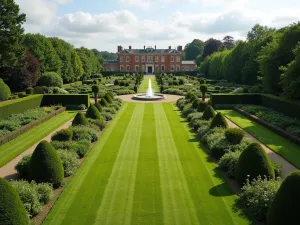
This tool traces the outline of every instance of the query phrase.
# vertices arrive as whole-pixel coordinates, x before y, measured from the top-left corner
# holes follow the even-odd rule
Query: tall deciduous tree
[[[226,49],[230,49],[234,48],[235,44],[234,38],[231,36],[225,36],[223,39],[223,45]]]
[[[82,76],[84,72],[83,67],[81,60],[76,51],[73,51],[71,54],[71,62],[73,70],[75,80],[77,80]]]
[[[16,65],[24,54],[25,50],[22,45],[24,29],[23,30],[22,25],[26,20],[25,14],[19,14],[19,6],[12,0],[1,0],[0,3],[0,67],[12,67]]]
[[[187,44],[184,49],[185,57],[186,60],[196,60],[197,56],[202,55],[204,48],[204,42],[198,39],[194,39],[192,42]]]
[[[222,45],[222,42],[221,41],[216,39],[211,38],[209,39],[205,42],[205,44],[202,57],[204,59],[208,56],[214,53],[215,52],[217,52]]]

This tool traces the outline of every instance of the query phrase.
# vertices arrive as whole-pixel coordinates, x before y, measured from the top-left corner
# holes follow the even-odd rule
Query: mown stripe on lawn
[[[134,104],[125,103],[114,119],[106,129],[81,166],[79,170],[65,189],[48,216],[44,222],[44,224],[51,224],[55,225],[62,224],[66,225],[68,224],[72,225],[77,224],[92,224],[96,216],[96,210],[100,205],[103,197],[104,191],[114,164],[125,132],[132,116],[135,106]]]
[[[164,224],[167,225],[187,225],[199,224],[195,207],[189,190],[176,147],[170,128],[167,117],[165,114],[162,104],[155,104],[154,107],[156,130],[156,134],[158,150],[159,161],[160,179],[163,204]]]
[[[140,151],[138,161],[133,207],[132,216],[132,225],[163,225],[163,217],[162,202],[160,184],[160,178],[158,161],[157,144],[156,135],[155,120],[153,104],[145,104],[145,108],[143,121],[142,134],[140,142]]]
[[[168,119],[178,152],[180,160],[189,188],[201,224],[220,224],[224,225],[241,224],[249,224],[248,220],[239,216],[238,213],[234,212],[232,208],[237,197],[226,182],[216,167],[215,163],[211,161],[209,157],[203,149],[199,148],[199,142],[191,132],[189,132],[189,128],[184,120],[180,118],[178,113],[174,107],[170,104],[164,104],[164,108]]]
[[[130,122],[124,135],[120,150],[116,160],[103,197],[101,205],[98,210],[94,224],[109,225],[127,225],[131,224],[132,207],[134,194],[134,189],[139,151],[141,134],[142,132],[143,116],[145,104],[137,104]]]
[[[17,156],[45,137],[50,133],[65,123],[70,120],[75,116],[75,112],[71,111],[65,111],[48,120],[26,132],[18,137],[5,144],[0,147],[0,167],[4,166],[5,164],[9,162]]]

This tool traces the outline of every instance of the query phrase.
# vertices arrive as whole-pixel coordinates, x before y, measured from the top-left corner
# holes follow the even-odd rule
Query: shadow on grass
[[[225,182],[224,182],[220,184],[215,186],[209,190],[209,194],[213,196],[219,197],[230,196],[234,195],[236,194],[232,191],[228,189],[228,184]]]

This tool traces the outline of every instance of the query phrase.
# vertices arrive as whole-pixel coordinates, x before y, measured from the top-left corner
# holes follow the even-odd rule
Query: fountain
[[[154,92],[152,88],[152,83],[150,78],[149,80],[147,92],[146,94],[138,94],[133,97],[133,99],[140,100],[145,100],[149,101],[160,100],[165,99],[165,96],[161,94],[154,94]]]

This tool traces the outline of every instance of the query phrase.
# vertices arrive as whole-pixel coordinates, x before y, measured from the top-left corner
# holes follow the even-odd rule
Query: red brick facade
[[[150,47],[142,49],[132,49],[130,45],[128,49],[124,49],[120,46],[118,46],[118,61],[114,62],[106,62],[104,65],[105,70],[108,71],[133,72],[143,72],[147,73],[160,72],[164,72],[189,71],[193,71],[196,67],[196,63],[193,61],[182,61],[182,46],[178,46],[177,49],[171,49],[171,46],[167,49],[155,49]]]

